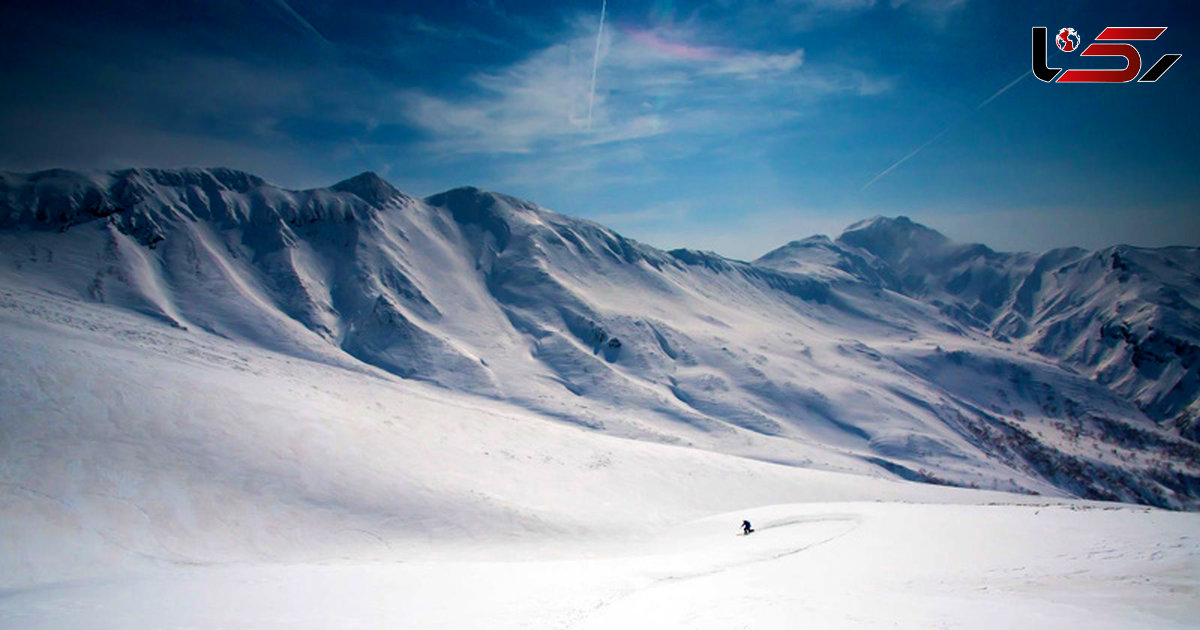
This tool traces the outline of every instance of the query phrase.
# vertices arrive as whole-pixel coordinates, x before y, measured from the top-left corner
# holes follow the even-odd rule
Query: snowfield
[[[286,191],[245,173],[216,170],[0,173],[0,627],[25,628],[552,628],[1193,627],[1200,616],[1200,513],[1200,493],[1200,454],[1193,422],[1198,396],[1198,254],[1190,249],[1008,254],[958,244],[904,219],[866,221],[838,237],[796,241],[750,264],[692,250],[660,251],[512,197],[463,188],[418,201],[369,173],[325,189]],[[755,534],[737,536],[742,518],[754,522]]]
[[[607,541],[577,540],[565,557],[542,559],[538,551],[511,560],[330,561],[308,564],[262,564],[161,569],[136,575],[9,592],[0,601],[0,614],[8,627],[168,628],[797,628],[1195,628],[1198,557],[1195,516],[1124,507],[909,504],[903,503],[813,503],[748,509],[654,531],[616,547]],[[731,534],[742,516],[753,519],[760,529],[746,539]]]
[[[305,361],[32,290],[0,290],[0,390],[6,403],[0,454],[0,625],[9,628],[616,628],[639,627],[736,628],[1012,627],[1185,628],[1200,614],[1200,515],[1142,507],[969,490],[778,465],[682,446],[625,439],[537,416],[525,410],[372,371]],[[757,527],[748,538],[736,534],[744,517]]]

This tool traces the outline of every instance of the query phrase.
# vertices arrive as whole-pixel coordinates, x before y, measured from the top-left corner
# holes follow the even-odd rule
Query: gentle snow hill
[[[875,219],[852,227],[839,238],[796,242],[751,264],[693,250],[659,251],[591,222],[568,217],[511,197],[467,187],[416,200],[369,172],[327,188],[290,192],[246,173],[222,169],[134,169],[101,173],[59,171],[0,175],[0,280],[23,305],[34,296],[62,296],[110,312],[133,313],[179,331],[344,369],[376,371],[495,401],[607,435],[822,470],[885,475],[939,483],[1194,508],[1200,495],[1200,454],[1190,420],[1197,406],[1196,249],[997,254],[982,246],[961,246],[904,219]]]
[[[526,557],[535,543],[542,558],[571,552],[576,539],[624,541],[655,529],[749,505],[792,502],[886,499],[961,502],[1032,500],[1036,499],[818,471],[651,441],[621,439],[577,425],[556,422],[516,406],[398,377],[363,364],[337,367],[278,354],[202,332],[185,331],[116,309],[34,292],[5,289],[0,294],[0,396],[6,402],[0,420],[0,589],[163,566],[260,562],[309,562],[345,556],[360,561]]]

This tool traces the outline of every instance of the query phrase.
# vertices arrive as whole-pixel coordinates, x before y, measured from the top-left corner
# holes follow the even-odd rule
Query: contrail
[[[928,140],[875,175],[863,185],[859,192],[863,192],[877,181],[892,171],[940,138],[957,125],[967,118],[966,114],[948,125]],[[1028,70],[1023,72],[1010,82],[979,103],[972,111],[978,111],[985,107],[1001,95],[1016,85],[1032,73]]]
[[[600,16],[599,25],[594,53],[593,63],[590,86],[588,106],[587,127],[590,131],[592,120],[592,113],[594,101],[596,78],[604,23],[606,8],[606,0],[602,0],[602,8]]]
[[[980,103],[976,108],[976,110],[981,109],[1014,86],[1027,76],[1031,74],[1032,70],[1027,70],[1018,76],[1008,84],[994,93],[989,97]]]
[[[331,42],[327,39],[307,20],[302,16],[285,0],[261,0],[266,4],[271,4],[291,20],[292,25],[300,31],[308,34],[312,36],[320,43],[324,46],[332,46]]]
[[[859,192],[863,192],[878,180],[892,171],[944,135],[951,129],[966,119],[968,115],[964,115],[948,125],[924,143],[875,175],[863,185]],[[1032,70],[1026,70],[1010,82],[979,103],[972,111],[978,111],[985,107],[997,98],[1019,83],[1028,76],[1032,74]],[[1047,58],[1052,59],[1060,53],[1056,51]]]
[[[933,143],[948,132],[958,121],[944,128],[928,140],[875,175],[863,185],[859,192],[863,192],[878,180],[886,175],[913,157],[922,150]]]

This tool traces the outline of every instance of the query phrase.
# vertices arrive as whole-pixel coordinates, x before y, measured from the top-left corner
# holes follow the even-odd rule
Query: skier
[[[743,520],[742,527],[743,531],[743,535],[748,535],[754,531],[751,524],[748,520]]]

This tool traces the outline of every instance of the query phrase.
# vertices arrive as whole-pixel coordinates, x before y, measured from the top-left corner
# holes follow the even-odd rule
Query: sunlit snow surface
[[[1197,515],[1069,498],[1105,498],[1185,509],[1200,507],[1200,449],[1194,417],[1200,402],[1200,248],[1059,250],[1036,256],[957,244],[906,219],[871,219],[836,237],[795,241],[750,264],[691,249],[665,252],[513,197],[467,188],[415,200],[368,173],[327,188],[293,192],[226,168],[0,174],[0,628],[406,628],[1185,627],[1198,619]],[[909,483],[906,478],[994,491]],[[737,536],[743,518],[759,531]]]
[[[981,245],[959,245],[907,219],[873,219],[853,225],[835,240],[817,237],[790,243],[750,264],[695,250],[660,251],[592,222],[563,215],[509,196],[466,187],[415,200],[369,172],[324,189],[285,190],[247,173],[221,169],[128,169],[108,172],[0,173],[0,286],[51,294],[141,317],[127,327],[143,336],[149,321],[229,340],[236,348],[215,353],[233,357],[244,348],[264,349],[304,361],[437,384],[452,392],[491,399],[533,415],[633,440],[677,445],[832,472],[881,474],[951,485],[1131,502],[1182,510],[1200,506],[1200,272],[1200,248],[1058,250],[1041,255],[997,253]]]
[[[566,628],[1025,627],[1154,628],[1193,627],[1200,612],[1200,516],[1125,505],[1077,502],[940,487],[770,464],[707,450],[626,439],[553,421],[527,410],[400,379],[364,366],[303,360],[172,327],[116,310],[15,286],[0,292],[0,511],[0,626],[7,628]],[[743,517],[758,529],[749,538],[736,535]]]
[[[586,536],[574,541],[563,558],[532,550],[523,558],[500,561],[431,558],[407,562],[336,560],[306,564],[268,563],[176,568],[6,593],[0,604],[6,627],[188,628],[813,628],[1194,628],[1196,616],[1197,536],[1195,516],[1120,507],[911,504],[899,503],[814,503],[751,509],[651,531],[620,546]],[[760,528],[747,539],[731,534],[742,515],[756,520]]]

